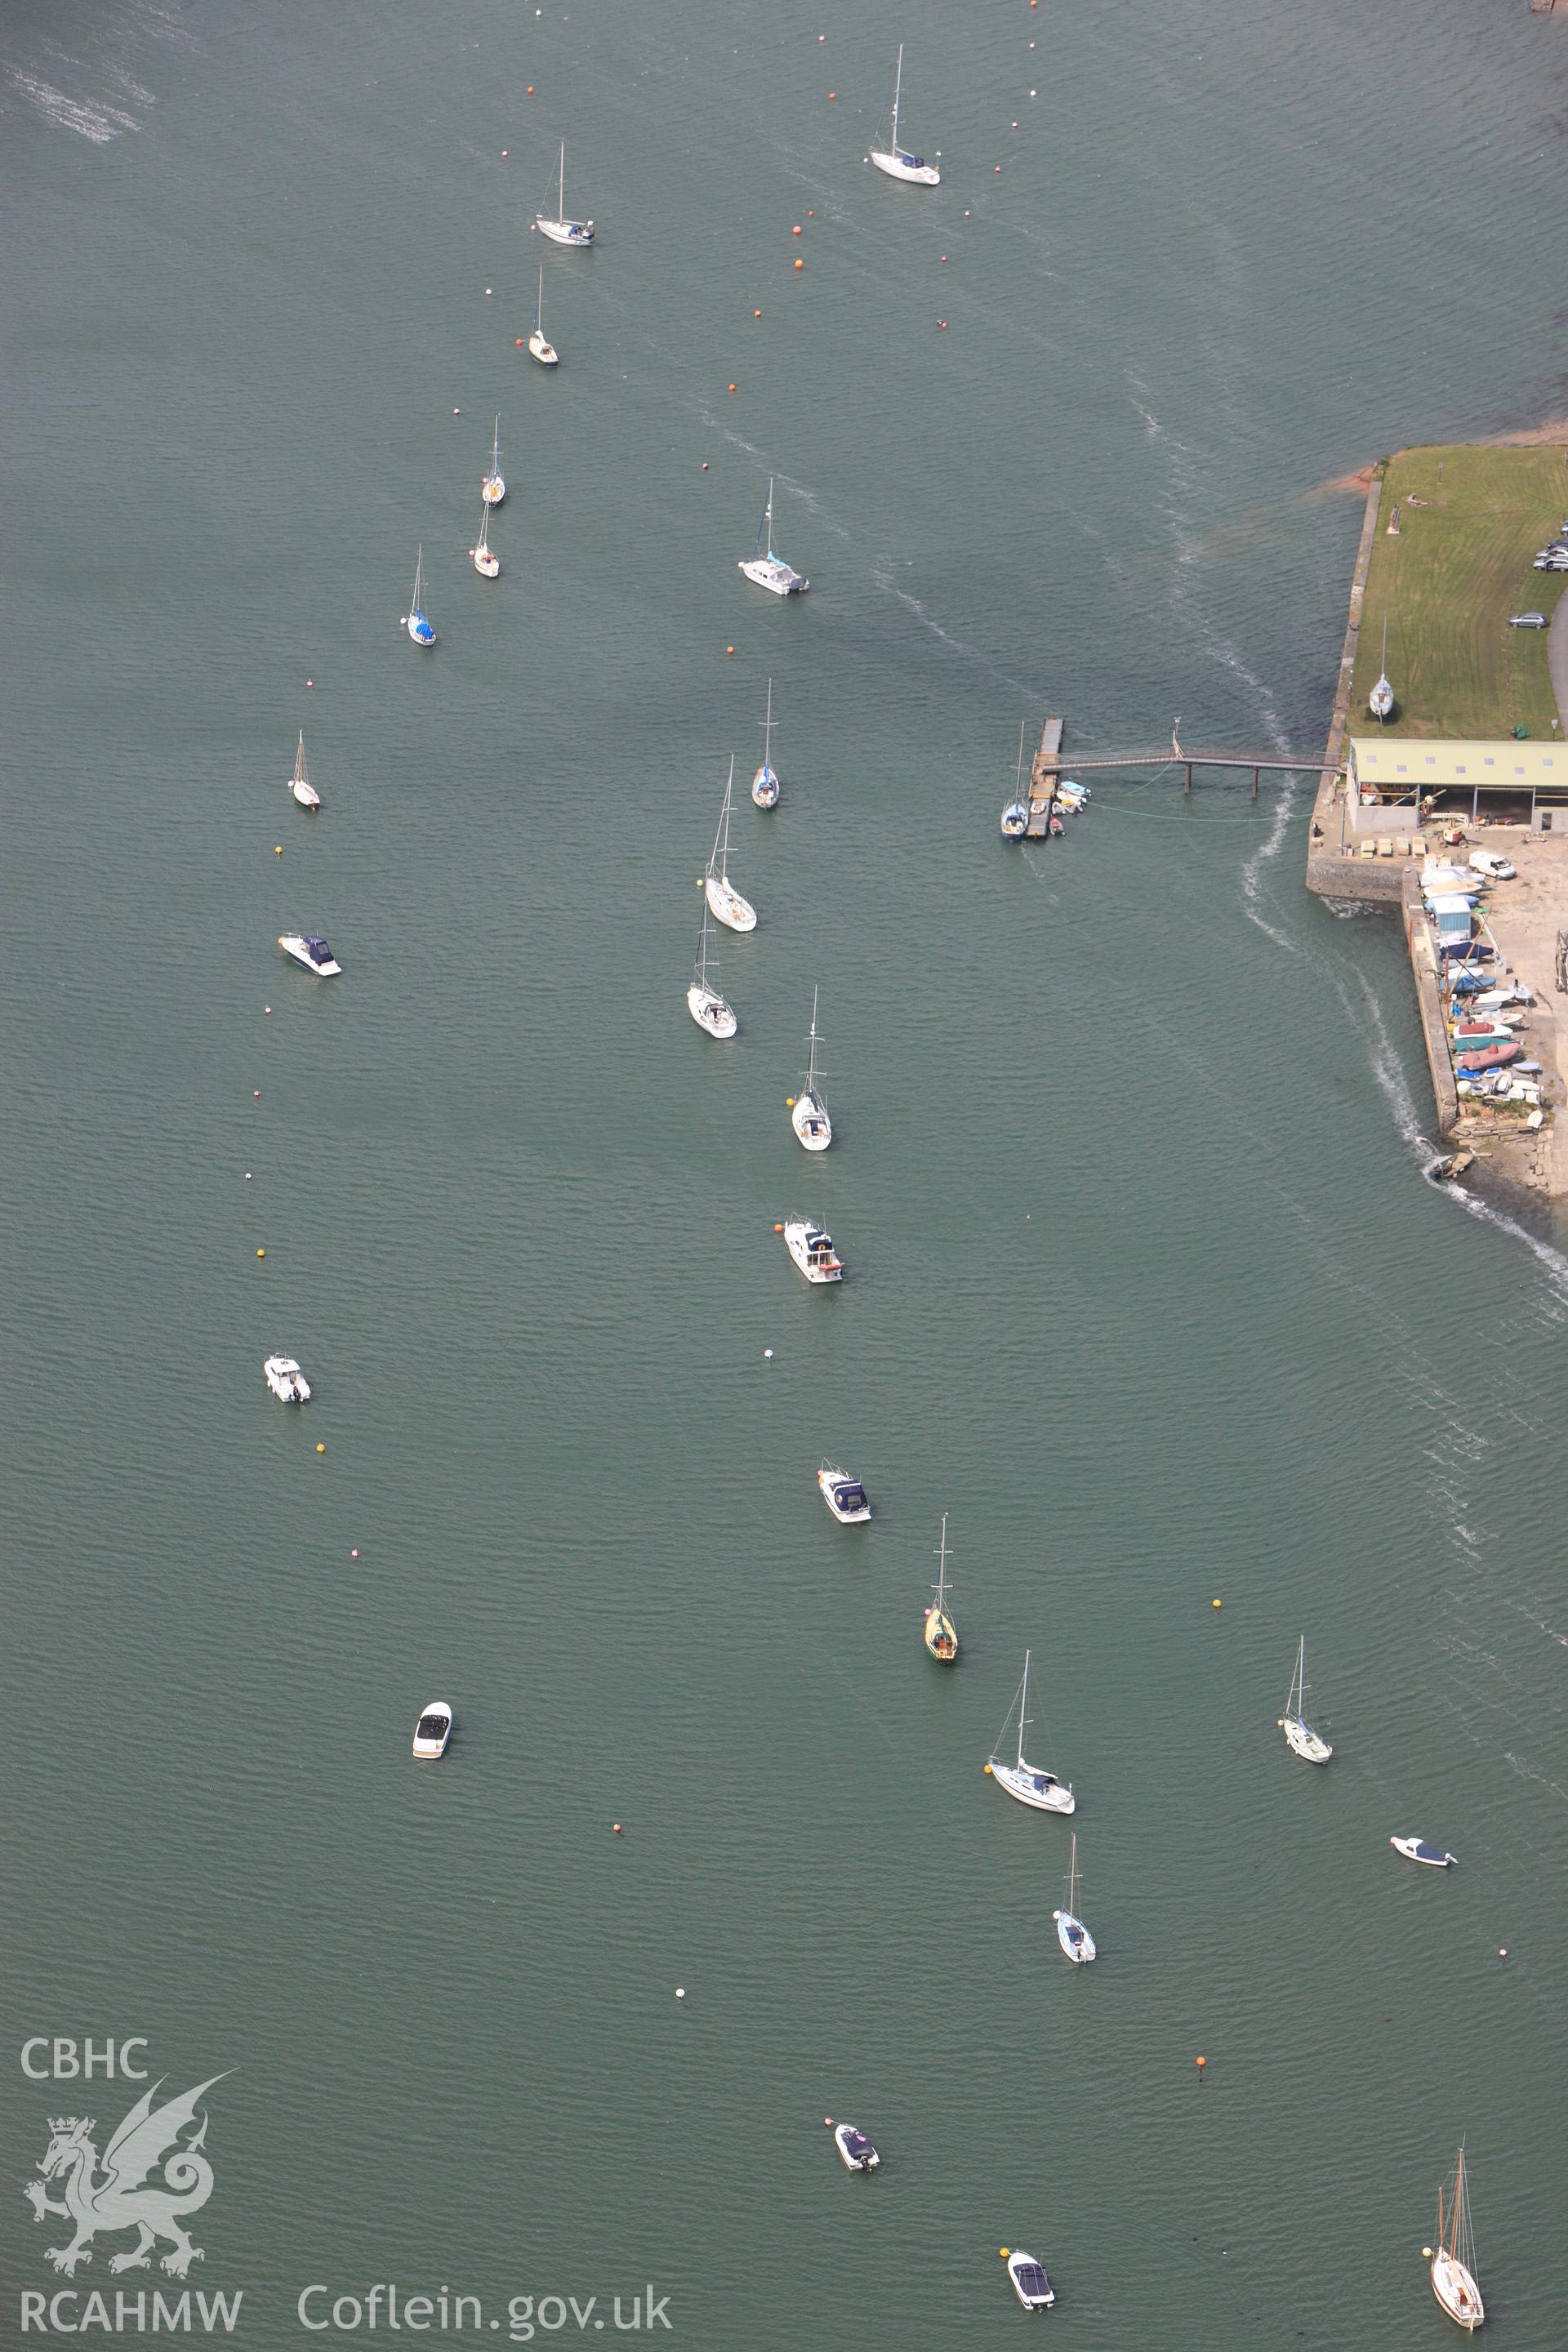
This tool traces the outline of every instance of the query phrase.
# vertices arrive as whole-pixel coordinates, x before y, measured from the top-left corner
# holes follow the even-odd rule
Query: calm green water
[[[1001,2243],[1041,2252],[1060,2289],[1051,2333],[1090,2352],[1445,2344],[1421,2263],[1436,2184],[1467,2134],[1490,2336],[1524,2347],[1558,2342],[1565,1790],[1561,1466],[1568,1263],[1420,1182],[1426,1079],[1394,928],[1335,919],[1300,888],[1307,799],[1108,783],[1059,851],[1005,855],[994,831],[1022,718],[1063,709],[1070,742],[1321,743],[1360,508],[1311,488],[1397,442],[1528,422],[1562,378],[1563,44],[1523,9],[1204,5],[818,12],[709,0],[552,9],[21,4],[5,15],[6,1228],[11,1596],[8,2032],[144,2037],[170,2092],[213,2076],[195,2286],[246,2291],[239,2340],[295,2345],[302,2286],[479,2294],[489,2326],[514,2295],[660,2293],[682,2344],[941,2352],[1013,2340]],[[742,1037],[716,1050],[684,1013],[701,870],[730,751],[749,777],[770,673],[784,805],[739,816],[732,870],[763,919],[721,958]],[[1069,1971],[1053,1938],[1068,1831],[1002,1801],[980,1769],[1033,1644],[1037,1750],[1073,1780],[1094,1970]],[[55,2276],[22,2199],[58,2109],[119,2122],[128,2085],[27,2081],[8,2057],[5,2328]],[[527,366],[539,200],[560,134],[600,248],[548,261],[557,380]],[[860,161],[907,39],[906,127],[948,174],[937,196],[887,187]],[[838,1143],[807,1163],[785,1124],[817,982]],[[941,1511],[949,1510],[963,1663],[943,1676],[918,1643]],[[784,608],[738,578],[773,468],[782,544],[814,590]],[[808,1292],[772,1230],[800,1207],[826,1217],[852,1271],[839,1294]],[[1293,1765],[1273,1728],[1303,1630],[1331,1770]],[[496,409],[510,481],[494,589],[465,565]],[[864,1473],[876,1524],[834,1528],[813,1486],[825,1451]],[[272,945],[286,928],[324,929],[346,976],[313,986]],[[438,651],[419,657],[395,630],[421,540]],[[445,1766],[410,1766],[413,1717],[437,1693],[459,1717]],[[826,2146],[824,2114],[871,2129],[884,2168],[850,2180]],[[259,1360],[285,1347],[318,1384],[304,1415],[268,1400]],[[326,813],[311,825],[283,789],[301,723]],[[1406,1830],[1452,1846],[1459,1873],[1412,1873],[1387,1849]],[[76,2287],[110,2287],[109,2237]]]

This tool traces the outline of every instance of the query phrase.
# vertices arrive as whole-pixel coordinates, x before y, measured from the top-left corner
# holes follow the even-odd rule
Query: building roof
[[[1511,740],[1442,740],[1381,735],[1352,739],[1350,749],[1354,777],[1359,783],[1394,795],[1441,789],[1491,789],[1517,793],[1555,788],[1568,793],[1568,743]]]

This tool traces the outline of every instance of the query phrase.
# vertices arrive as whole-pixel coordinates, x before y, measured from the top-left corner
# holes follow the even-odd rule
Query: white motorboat
[[[491,467],[482,479],[481,495],[487,506],[498,508],[507,495],[507,487],[501,468],[499,452],[499,415],[495,421]]]
[[[1307,1686],[1304,1680],[1304,1635],[1300,1642],[1298,1657],[1288,1697],[1286,1717],[1279,1719],[1279,1724],[1292,1752],[1302,1759],[1317,1765],[1327,1764],[1333,1749],[1305,1720],[1303,1709]]]
[[[422,544],[416,555],[416,566],[410,603],[410,610],[403,624],[412,642],[420,647],[428,648],[436,643],[436,633],[423,608]]]
[[[798,1141],[806,1151],[816,1153],[826,1150],[833,1139],[832,1122],[823,1096],[816,1061],[818,1041],[817,1018],[818,991],[814,987],[813,1013],[809,1038],[808,1068],[796,1097],[789,1102],[791,1124]]]
[[[1008,2273],[1017,2298],[1026,2311],[1037,2311],[1053,2307],[1056,2297],[1044,2267],[1034,2255],[1022,2250],[1004,2250]]]
[[[773,541],[773,478],[770,478],[768,497],[752,558],[741,561],[738,568],[753,583],[782,597],[806,593],[810,582],[775,552]]]
[[[834,2127],[833,2137],[838,2153],[847,2168],[858,2172],[869,2172],[879,2165],[879,2156],[868,2137],[856,2127],[847,2124],[840,2124]]]
[[[942,1521],[939,1549],[939,1577],[934,1587],[932,1602],[924,1612],[923,1641],[928,1654],[940,1664],[950,1664],[955,1663],[959,1646],[955,1624],[950,1611],[946,1576],[945,1534],[947,1516],[944,1512]]]
[[[327,942],[318,935],[280,935],[278,943],[281,950],[304,969],[316,976],[326,977],[340,975],[341,968]]]
[[[998,1736],[998,1743],[984,1769],[1005,1792],[1028,1807],[1069,1815],[1076,1810],[1076,1801],[1071,1787],[1060,1781],[1054,1773],[1037,1769],[1026,1760],[1023,1745],[1027,1726],[1026,1703],[1031,1653],[1026,1651],[1020,1690]],[[1007,1735],[1016,1710],[1019,1723],[1016,1758],[1010,1763],[997,1752]]]
[[[738,1017],[710,978],[708,909],[704,899],[698,957],[691,983],[687,991],[687,1001],[692,1018],[707,1034],[718,1039],[731,1039],[738,1032]]]
[[[719,825],[705,877],[705,901],[714,918],[739,933],[750,933],[758,927],[755,908],[731,884],[727,871],[732,799],[734,761],[731,755]]]
[[[552,368],[559,365],[559,355],[545,335],[542,325],[542,293],[543,264],[540,263],[539,280],[534,324],[528,340],[527,347],[531,357],[542,366]]]
[[[488,536],[489,505],[481,505],[481,526],[477,543],[469,551],[470,559],[477,572],[483,578],[493,579],[498,576],[500,568],[498,557],[489,546]]]
[[[311,813],[318,811],[321,805],[319,793],[310,781],[303,746],[302,729],[300,734],[296,762],[289,784],[290,793],[298,803]]]
[[[563,212],[564,142],[561,146],[556,214],[552,216],[542,211],[536,215],[535,226],[542,234],[557,245],[569,247],[587,247],[595,242],[595,226],[593,222],[569,219]]]
[[[1097,1958],[1097,1947],[1091,1935],[1078,1914],[1079,1885],[1076,1848],[1076,1835],[1074,1832],[1071,1842],[1071,1855],[1065,1906],[1053,1913],[1060,1946],[1067,1958],[1075,1964],[1086,1964]]]
[[[1388,624],[1385,616],[1384,624],[1382,667],[1379,677],[1369,693],[1368,713],[1384,724],[1395,715],[1396,706],[1394,695],[1386,671],[1386,660]]]
[[[1446,1868],[1455,1865],[1458,1860],[1456,1855],[1421,1838],[1392,1836],[1389,1843],[1397,1852],[1415,1862],[1429,1866]]]
[[[310,1398],[311,1389],[296,1360],[283,1355],[274,1355],[264,1360],[264,1377],[270,1392],[282,1402],[301,1404]]]
[[[431,1702],[422,1712],[414,1733],[412,1749],[414,1757],[423,1760],[438,1759],[444,1755],[453,1727],[453,1711],[449,1704],[444,1701]]]
[[[1000,821],[1000,831],[1005,841],[1016,844],[1023,841],[1026,835],[1029,817],[1028,803],[1022,783],[1022,772],[1026,720],[1021,722],[1019,750],[1014,794],[1003,809]]]
[[[872,1516],[871,1508],[862,1482],[836,1465],[825,1460],[817,1475],[817,1482],[824,1499],[832,1516],[842,1524],[855,1524],[868,1521]]]
[[[842,1278],[844,1267],[836,1252],[830,1235],[813,1220],[796,1218],[786,1221],[782,1228],[789,1254],[805,1277],[813,1284],[836,1283]]]
[[[1445,2189],[1438,2189],[1437,2246],[1432,2254],[1430,2274],[1435,2295],[1446,2313],[1469,2333],[1485,2322],[1484,2304],[1475,2274],[1475,2253],[1466,2171],[1465,2147],[1461,2142],[1445,2210]]]
[[[776,806],[780,796],[779,778],[771,764],[771,704],[772,680],[768,679],[766,713],[763,723],[764,736],[764,759],[753,776],[751,790],[753,802],[760,809],[770,810]]]
[[[900,43],[898,53],[889,143],[886,149],[871,148],[869,159],[873,165],[888,176],[907,183],[935,187],[940,184],[941,174],[936,165],[911,152],[900,143],[899,130],[903,47]]]

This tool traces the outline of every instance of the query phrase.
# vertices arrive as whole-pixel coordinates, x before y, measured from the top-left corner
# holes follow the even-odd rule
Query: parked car
[[[1517,870],[1508,858],[1499,853],[1484,849],[1478,849],[1471,854],[1468,862],[1471,868],[1479,875],[1500,880],[1516,878]]]
[[[1533,629],[1545,629],[1549,625],[1547,616],[1540,612],[1526,612],[1510,616],[1509,625],[1518,628]]]
[[[1532,570],[1544,572],[1558,572],[1568,571],[1568,549],[1545,551],[1532,561]]]

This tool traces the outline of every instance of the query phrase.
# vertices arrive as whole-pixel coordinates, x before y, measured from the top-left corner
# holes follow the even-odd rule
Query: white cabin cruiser
[[[319,793],[310,781],[303,747],[302,729],[300,734],[296,762],[289,784],[291,793],[298,803],[311,813],[318,812],[321,804]]]
[[[734,761],[731,755],[719,824],[705,878],[706,904],[715,919],[742,935],[757,929],[756,908],[730,883],[727,869],[732,803]]]
[[[753,776],[751,790],[753,802],[760,809],[770,810],[777,805],[780,795],[779,778],[771,764],[771,705],[772,677],[768,680],[766,712],[763,723],[764,736],[764,759]]]
[[[417,646],[428,649],[437,642],[436,633],[423,608],[422,543],[416,554],[416,566],[410,603],[410,610],[403,624],[411,641]]]
[[[277,942],[282,950],[303,968],[316,976],[327,977],[339,975],[342,969],[327,942],[318,935],[281,935]]]
[[[535,215],[535,226],[543,236],[559,246],[576,248],[592,246],[595,238],[595,224],[591,221],[577,221],[567,218],[564,214],[563,194],[564,142],[561,145],[557,208],[553,217],[542,212]]]
[[[1028,1720],[1026,1714],[1027,1687],[1031,1653],[1026,1650],[1021,1687],[998,1736],[998,1749],[1005,1738],[1016,1710],[1019,1720],[1016,1759],[1006,1762],[994,1748],[984,1769],[1005,1792],[1031,1808],[1070,1815],[1077,1808],[1071,1786],[1062,1783],[1053,1773],[1038,1769],[1025,1759],[1024,1740]]]
[[[775,552],[773,543],[773,478],[770,478],[767,503],[759,529],[752,558],[740,561],[738,567],[747,578],[773,593],[783,597],[805,593],[809,589],[809,581]]]
[[[1389,1843],[1397,1852],[1415,1862],[1429,1866],[1446,1868],[1457,1864],[1458,1856],[1421,1838],[1392,1836]]]
[[[488,538],[489,505],[481,505],[481,526],[477,543],[469,551],[470,559],[477,572],[483,578],[493,579],[498,576],[500,568],[499,559],[489,547]]]
[[[531,357],[542,366],[552,368],[559,365],[559,355],[545,335],[542,325],[542,292],[543,265],[541,261],[534,324],[528,340],[527,347]]]
[[[879,2156],[867,2136],[856,2127],[841,2123],[834,2128],[833,2135],[835,2145],[846,2168],[853,2171],[868,2172],[879,2165]]]
[[[832,1463],[825,1461],[817,1475],[817,1482],[824,1499],[832,1516],[842,1524],[864,1523],[871,1518],[871,1508],[862,1482]]]
[[[434,1701],[423,1710],[416,1727],[412,1745],[413,1755],[419,1759],[436,1759],[444,1755],[453,1727],[453,1711],[448,1702]]]
[[[818,1035],[816,1016],[818,992],[814,986],[813,1015],[809,1035],[808,1068],[796,1097],[789,1104],[792,1129],[803,1149],[815,1154],[828,1150],[833,1139],[832,1122],[823,1096],[816,1064]]]
[[[836,1283],[842,1278],[844,1268],[827,1232],[814,1221],[806,1219],[792,1219],[784,1223],[783,1232],[791,1256],[805,1277],[813,1284]]]
[[[903,182],[934,187],[940,184],[941,177],[939,168],[901,146],[899,136],[899,117],[900,101],[903,47],[900,43],[898,54],[889,144],[885,150],[871,149],[869,158],[873,165],[888,176]]]
[[[1078,1872],[1075,1832],[1072,1837],[1070,1864],[1065,1906],[1053,1913],[1060,1946],[1068,1959],[1076,1964],[1086,1964],[1097,1958],[1097,1948],[1093,1937],[1078,1914]]]
[[[1305,1720],[1303,1710],[1307,1686],[1304,1681],[1304,1635],[1300,1642],[1298,1658],[1288,1697],[1286,1716],[1278,1722],[1292,1752],[1300,1758],[1316,1765],[1327,1764],[1332,1754],[1332,1748]]]
[[[1006,2252],[1005,2258],[1009,2276],[1019,2302],[1027,2312],[1053,2307],[1056,2297],[1044,2267],[1035,2256],[1022,2250]]]
[[[504,500],[507,493],[507,486],[501,469],[499,453],[499,415],[495,421],[491,467],[482,479],[481,495],[487,506],[497,507]]]
[[[708,910],[705,899],[700,935],[699,953],[691,982],[686,993],[691,1017],[705,1033],[720,1040],[732,1038],[738,1032],[738,1017],[710,978],[708,946]]]
[[[264,1360],[264,1377],[270,1392],[282,1402],[301,1404],[310,1398],[311,1389],[296,1360],[283,1355],[275,1355]]]

